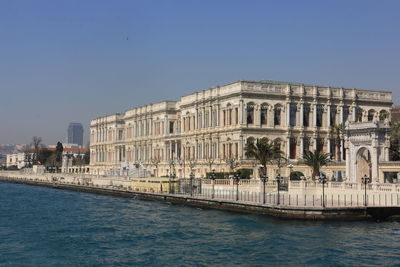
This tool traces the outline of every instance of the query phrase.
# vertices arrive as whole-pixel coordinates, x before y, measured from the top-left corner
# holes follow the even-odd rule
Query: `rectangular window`
[[[174,133],[174,123],[175,122],[171,121],[169,123],[169,132],[170,134]]]
[[[337,152],[336,149],[336,140],[334,139],[330,139],[330,150],[331,158],[336,158],[337,153],[335,152]]]
[[[323,121],[323,105],[319,104],[318,104],[316,108],[317,108],[317,116],[316,120],[317,118],[316,126],[318,127],[322,127]]]
[[[297,105],[293,103],[291,103],[290,106],[290,126],[295,126],[296,124],[296,119]]]
[[[319,151],[323,151],[324,144],[324,140],[321,138],[317,138],[316,141],[316,150]]]
[[[337,107],[335,106],[331,106],[330,111],[330,126],[333,127],[336,123]]]
[[[267,107],[264,107],[264,105],[261,109],[260,119],[261,123],[261,125],[266,125],[267,123]]]
[[[348,120],[349,114],[349,107],[347,106],[343,106],[343,122],[346,122]]]
[[[118,139],[119,141],[123,140],[123,130],[118,130]]]
[[[308,104],[304,104],[303,111],[303,126],[305,127],[309,127],[310,110],[310,106]]]
[[[295,159],[296,157],[296,150],[297,146],[296,139],[294,138],[290,138],[290,159]]]
[[[238,124],[238,120],[239,116],[238,108],[235,108],[235,124]]]
[[[247,124],[253,124],[254,122],[254,106],[252,105],[248,105],[247,108]]]
[[[309,151],[310,141],[310,139],[308,138],[304,138],[303,141],[303,153],[304,155],[305,151]]]

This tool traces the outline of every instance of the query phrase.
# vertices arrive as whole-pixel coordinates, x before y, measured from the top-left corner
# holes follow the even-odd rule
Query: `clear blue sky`
[[[393,90],[395,104],[400,102],[399,84],[400,76],[400,1],[349,1],[298,1],[235,1],[231,0],[193,1],[125,1],[25,0],[0,0],[0,86],[1,90],[0,121],[0,143],[29,143],[34,135],[41,136],[47,144],[65,140],[68,122],[82,122],[86,127],[90,119],[103,115],[123,111],[135,106],[167,99],[174,99],[194,91],[242,79],[255,80],[267,79],[370,89]]]

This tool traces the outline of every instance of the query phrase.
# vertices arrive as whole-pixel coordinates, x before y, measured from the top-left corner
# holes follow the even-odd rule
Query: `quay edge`
[[[314,220],[357,220],[380,219],[386,219],[373,217],[367,212],[367,208],[361,207],[335,208],[311,207],[304,207],[260,205],[249,203],[211,199],[205,199],[194,197],[180,195],[162,194],[142,192],[131,191],[120,189],[103,188],[99,187],[61,183],[57,183],[25,179],[0,177],[0,182],[5,182],[38,186],[51,187],[51,188],[93,193],[110,195],[124,197],[135,198],[145,200],[155,200],[167,202],[174,204],[178,204],[209,209],[215,209],[243,213],[248,213],[273,216],[274,217],[289,219]],[[379,215],[386,215],[381,212],[375,212]]]

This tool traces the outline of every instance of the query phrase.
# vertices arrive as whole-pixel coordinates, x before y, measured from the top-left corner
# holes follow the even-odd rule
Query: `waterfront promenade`
[[[201,184],[195,184],[188,179],[181,179],[171,182],[171,179],[166,179],[170,184],[161,183],[151,179],[141,179],[142,183],[150,181],[153,187],[141,188],[135,188],[134,179],[128,179],[121,177],[101,177],[88,175],[54,174],[47,173],[41,174],[32,174],[17,172],[0,172],[0,181],[37,185],[64,189],[90,192],[165,201],[180,204],[217,209],[273,215],[279,217],[309,219],[363,219],[371,217],[382,219],[392,215],[400,215],[400,186],[395,184],[375,184],[367,185],[367,190],[360,185],[354,185],[350,183],[333,183],[326,185],[323,193],[321,184],[312,182],[300,181],[290,182],[287,190],[278,191],[276,186],[271,182],[265,185],[266,190],[264,194],[257,180],[243,180],[238,186],[230,181],[218,180],[214,182],[210,180],[201,180]],[[260,191],[249,191],[249,186],[252,182]],[[216,183],[225,183],[225,187],[217,186]]]

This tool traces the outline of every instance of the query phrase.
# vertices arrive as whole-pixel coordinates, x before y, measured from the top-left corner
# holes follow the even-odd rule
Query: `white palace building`
[[[155,176],[164,176],[175,172],[177,177],[187,177],[194,166],[196,177],[202,177],[214,167],[219,172],[230,171],[228,161],[240,163],[238,168],[253,168],[254,178],[258,177],[257,164],[254,160],[245,158],[245,150],[246,144],[262,137],[279,141],[293,171],[302,171],[306,177],[310,176],[310,170],[299,162],[305,150],[321,150],[331,154],[333,160],[324,171],[330,179],[340,180],[357,181],[366,173],[375,181],[385,182],[397,177],[398,164],[389,161],[389,152],[390,142],[388,136],[390,113],[392,105],[392,93],[388,91],[376,91],[271,81],[238,81],[232,83],[195,92],[181,97],[179,101],[164,101],[130,109],[124,112],[97,118],[90,122],[90,145],[91,157],[90,168],[92,173],[101,174],[121,173],[125,170],[140,168]],[[341,138],[340,152],[337,153],[336,137],[330,127],[343,123],[347,127]],[[280,167],[273,165],[267,167],[269,178],[279,173],[284,175],[289,173],[287,164]]]

